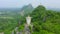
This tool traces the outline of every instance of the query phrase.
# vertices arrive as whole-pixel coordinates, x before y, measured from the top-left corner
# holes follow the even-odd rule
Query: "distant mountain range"
[[[25,14],[31,13],[33,10],[34,9],[31,4],[27,5],[26,5],[22,7],[20,11]]]
[[[60,11],[60,8],[54,8],[48,7],[47,9],[49,10]]]
[[[27,14],[32,12],[34,8],[33,8],[31,4],[28,5],[26,5],[21,8],[0,8],[0,14],[7,14],[14,15],[18,14],[23,13],[24,10],[24,14]]]

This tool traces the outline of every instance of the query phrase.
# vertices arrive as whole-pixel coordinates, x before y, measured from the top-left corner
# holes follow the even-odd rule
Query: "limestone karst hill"
[[[35,9],[32,13],[31,15],[33,18],[32,17],[32,22],[34,25],[34,33],[32,34],[60,34],[60,12],[57,12],[52,10],[48,10],[43,6],[41,5],[36,8]]]

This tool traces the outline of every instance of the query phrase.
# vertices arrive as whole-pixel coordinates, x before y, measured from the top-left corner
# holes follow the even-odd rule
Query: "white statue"
[[[26,17],[27,24],[30,25],[31,21],[31,18],[28,14],[28,17]]]

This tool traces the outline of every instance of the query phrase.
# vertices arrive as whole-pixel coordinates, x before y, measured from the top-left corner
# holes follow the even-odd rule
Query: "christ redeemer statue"
[[[30,25],[31,21],[31,18],[28,14],[28,17],[26,17],[27,25]]]

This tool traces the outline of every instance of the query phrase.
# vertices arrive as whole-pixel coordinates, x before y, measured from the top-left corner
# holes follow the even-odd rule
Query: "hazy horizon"
[[[39,5],[44,5],[46,7],[56,8],[60,8],[60,4],[59,6],[60,2],[60,0],[0,0],[0,8],[20,8],[24,6],[25,5],[32,4],[33,7],[37,7]]]

